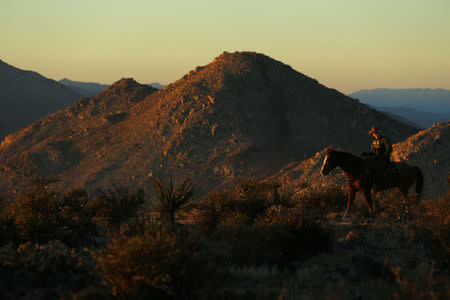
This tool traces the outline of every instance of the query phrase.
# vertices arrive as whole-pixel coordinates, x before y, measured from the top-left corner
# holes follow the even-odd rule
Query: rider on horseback
[[[381,135],[379,130],[375,127],[372,127],[368,134],[373,136],[374,137],[369,154],[371,158],[377,160],[381,160],[384,162],[386,167],[389,164],[390,160],[390,155],[392,151],[392,146],[387,138]]]
[[[390,155],[392,151],[392,146],[388,139],[381,135],[380,131],[376,127],[372,127],[368,134],[373,136],[374,138],[369,152],[363,152],[361,156],[362,158],[367,160],[368,166],[371,170],[372,176],[382,175],[382,174],[389,165],[390,163]]]

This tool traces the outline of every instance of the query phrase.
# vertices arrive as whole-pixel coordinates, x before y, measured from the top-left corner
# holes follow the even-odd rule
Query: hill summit
[[[367,147],[367,130],[375,124],[396,142],[416,132],[415,128],[394,120],[332,89],[327,88],[316,81],[265,55],[251,52],[223,53],[211,63],[191,71],[178,81],[158,91],[137,83],[131,79],[122,79],[94,97],[83,99],[65,110],[44,118],[24,129],[7,137],[0,148],[0,187],[6,191],[13,185],[17,190],[26,185],[24,179],[33,174],[58,175],[61,180],[58,186],[65,188],[76,185],[92,188],[105,188],[114,183],[132,187],[148,185],[150,176],[171,174],[181,178],[185,176],[201,184],[203,193],[221,188],[238,177],[261,176],[271,173],[290,162],[300,160],[331,144],[340,145],[348,150],[361,151]]]

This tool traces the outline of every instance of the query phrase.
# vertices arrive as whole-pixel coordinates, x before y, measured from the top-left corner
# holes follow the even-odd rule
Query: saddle
[[[361,156],[365,161],[366,166],[365,171],[366,169],[366,175],[372,180],[373,184],[375,190],[381,190],[381,186],[378,179],[381,178],[385,178],[385,176],[389,174],[389,175],[398,173],[399,169],[399,163],[375,157],[372,153],[362,152]]]

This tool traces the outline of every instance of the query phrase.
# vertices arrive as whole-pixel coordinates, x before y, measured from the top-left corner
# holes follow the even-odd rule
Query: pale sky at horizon
[[[221,1],[205,0],[128,1],[110,0],[65,0],[0,0],[0,59],[18,68],[35,71],[49,78],[57,80],[66,77],[72,80],[112,83],[123,77],[132,77],[142,83],[157,82],[167,84],[175,81],[197,66],[207,64],[224,51],[257,51],[288,64],[298,71],[344,93],[373,88],[450,88],[450,0],[309,0],[305,1],[283,0],[274,1],[236,0]]]

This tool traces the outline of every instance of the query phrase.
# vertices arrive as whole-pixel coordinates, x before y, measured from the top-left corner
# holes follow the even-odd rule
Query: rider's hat
[[[377,129],[374,125],[368,133],[370,135],[371,135],[375,133],[379,134],[379,132],[378,127]]]

